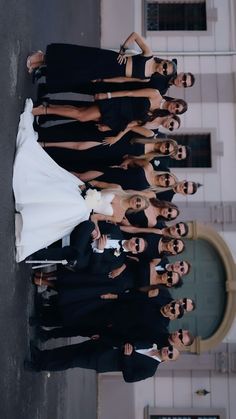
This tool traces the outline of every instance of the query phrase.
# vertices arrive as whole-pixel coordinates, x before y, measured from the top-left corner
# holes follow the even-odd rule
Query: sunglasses
[[[140,250],[140,240],[141,239],[137,238],[135,240],[135,248],[138,253]]]
[[[136,204],[135,202],[136,208],[141,208],[141,205],[142,199],[139,197],[136,198]]]
[[[166,187],[170,186],[170,175],[168,174],[166,174],[164,178],[165,184]]]
[[[188,182],[185,182],[183,185],[183,191],[186,195],[188,192]]]
[[[175,309],[176,304],[174,301],[172,304],[171,302],[170,309],[170,313],[174,315],[176,314],[176,307]]]
[[[167,76],[168,74],[167,70],[168,66],[169,65],[165,62],[162,66],[163,75]]]
[[[187,310],[187,298],[183,298],[182,305],[182,307],[185,309],[183,310]]]
[[[178,159],[182,159],[183,149],[184,148],[180,147],[178,149],[177,157]]]
[[[174,240],[173,243],[173,248],[176,253],[180,252],[179,251],[179,244],[178,240]]]
[[[170,207],[167,211],[167,218],[168,220],[172,220],[173,218],[172,210]]]
[[[167,154],[171,153],[170,152],[170,149],[171,145],[168,141],[165,145],[165,149],[164,153]]]
[[[175,130],[174,129],[174,121],[171,121],[169,124],[168,130],[169,129],[171,131]]]
[[[178,331],[178,336],[182,344],[184,344],[183,339],[183,331],[184,330],[180,329]]]
[[[174,346],[170,345],[168,347],[168,357],[169,359],[173,359],[173,347]]]
[[[171,271],[172,272],[168,272],[167,275],[167,283],[171,285],[173,284],[173,272]]]
[[[176,225],[176,231],[179,236],[181,236],[181,225],[182,224],[178,223]]]
[[[185,73],[182,78],[182,83],[185,88],[187,87],[187,76]]]
[[[179,262],[180,268],[180,272],[185,272],[184,263],[185,262],[181,261]]]
[[[179,111],[181,105],[179,103],[175,103],[175,110],[178,111]]]

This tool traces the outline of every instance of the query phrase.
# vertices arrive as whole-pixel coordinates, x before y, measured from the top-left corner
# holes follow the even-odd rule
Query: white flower
[[[101,201],[101,192],[100,192],[95,189],[88,189],[86,193],[85,200],[87,207],[90,209],[96,208]]]
[[[120,248],[116,248],[114,252],[114,255],[117,257],[119,257],[121,253]]]

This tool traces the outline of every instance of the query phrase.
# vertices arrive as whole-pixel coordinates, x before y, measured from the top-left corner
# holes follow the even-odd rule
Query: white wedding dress
[[[91,191],[84,200],[79,187],[83,182],[56,164],[37,142],[38,135],[33,129],[32,125],[33,121],[32,109],[33,105],[31,99],[27,99],[24,111],[20,118],[17,140],[17,147],[14,165],[13,180],[13,188],[15,197],[16,216],[16,259],[18,263],[23,260],[28,256],[36,251],[45,247],[58,240],[72,231],[75,226],[89,218],[91,210],[107,215],[113,215],[113,209],[111,204],[114,194],[110,192],[100,193],[96,191]]]

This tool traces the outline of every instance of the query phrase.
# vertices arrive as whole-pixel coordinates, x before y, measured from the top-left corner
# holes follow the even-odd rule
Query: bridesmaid
[[[33,116],[50,115],[55,115],[72,119],[82,122],[94,121],[100,124],[99,128],[105,131],[114,130],[118,132],[131,128],[137,125],[143,125],[147,122],[151,122],[155,121],[155,128],[157,124],[155,119],[161,116],[167,116],[171,114],[182,114],[187,111],[188,105],[183,99],[163,98],[157,90],[153,89],[141,89],[134,91],[123,91],[102,93],[95,96],[95,103],[85,106],[58,105],[46,103],[35,107],[33,110]],[[153,128],[149,126],[148,128]]]
[[[108,79],[113,82],[121,82],[127,79],[130,81],[149,80],[152,75],[157,73],[163,75],[174,75],[177,70],[175,61],[163,60],[153,56],[153,53],[142,37],[136,33],[134,31],[126,40],[118,53],[114,51],[91,47],[67,44],[49,44],[45,54],[41,51],[32,54],[27,60],[27,67],[30,74],[36,69],[36,78],[46,75],[46,82],[49,87],[59,92],[66,91],[78,91],[80,84],[103,79]],[[125,55],[127,47],[135,41],[142,51],[141,54],[130,56]]]

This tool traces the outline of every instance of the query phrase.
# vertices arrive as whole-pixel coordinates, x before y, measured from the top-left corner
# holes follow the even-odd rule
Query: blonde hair
[[[128,192],[127,192],[121,188],[107,188],[100,191],[103,192],[108,192],[113,193],[116,195],[118,195],[127,199],[131,198],[135,196],[140,197],[145,203],[145,208],[135,209],[131,208],[126,211],[126,212],[129,211],[129,213],[133,212],[137,212],[142,211],[148,208],[150,204],[150,200],[145,196],[140,193],[144,191],[135,191],[135,189],[132,193]]]
[[[156,172],[157,174],[157,176],[166,175],[168,174],[169,175],[173,178],[174,178],[175,182],[172,186],[167,187],[157,186],[149,186],[151,187],[146,190],[152,191],[156,193],[163,192],[173,189],[179,182],[176,176],[172,173],[167,172],[163,172],[159,171],[161,172]]]

